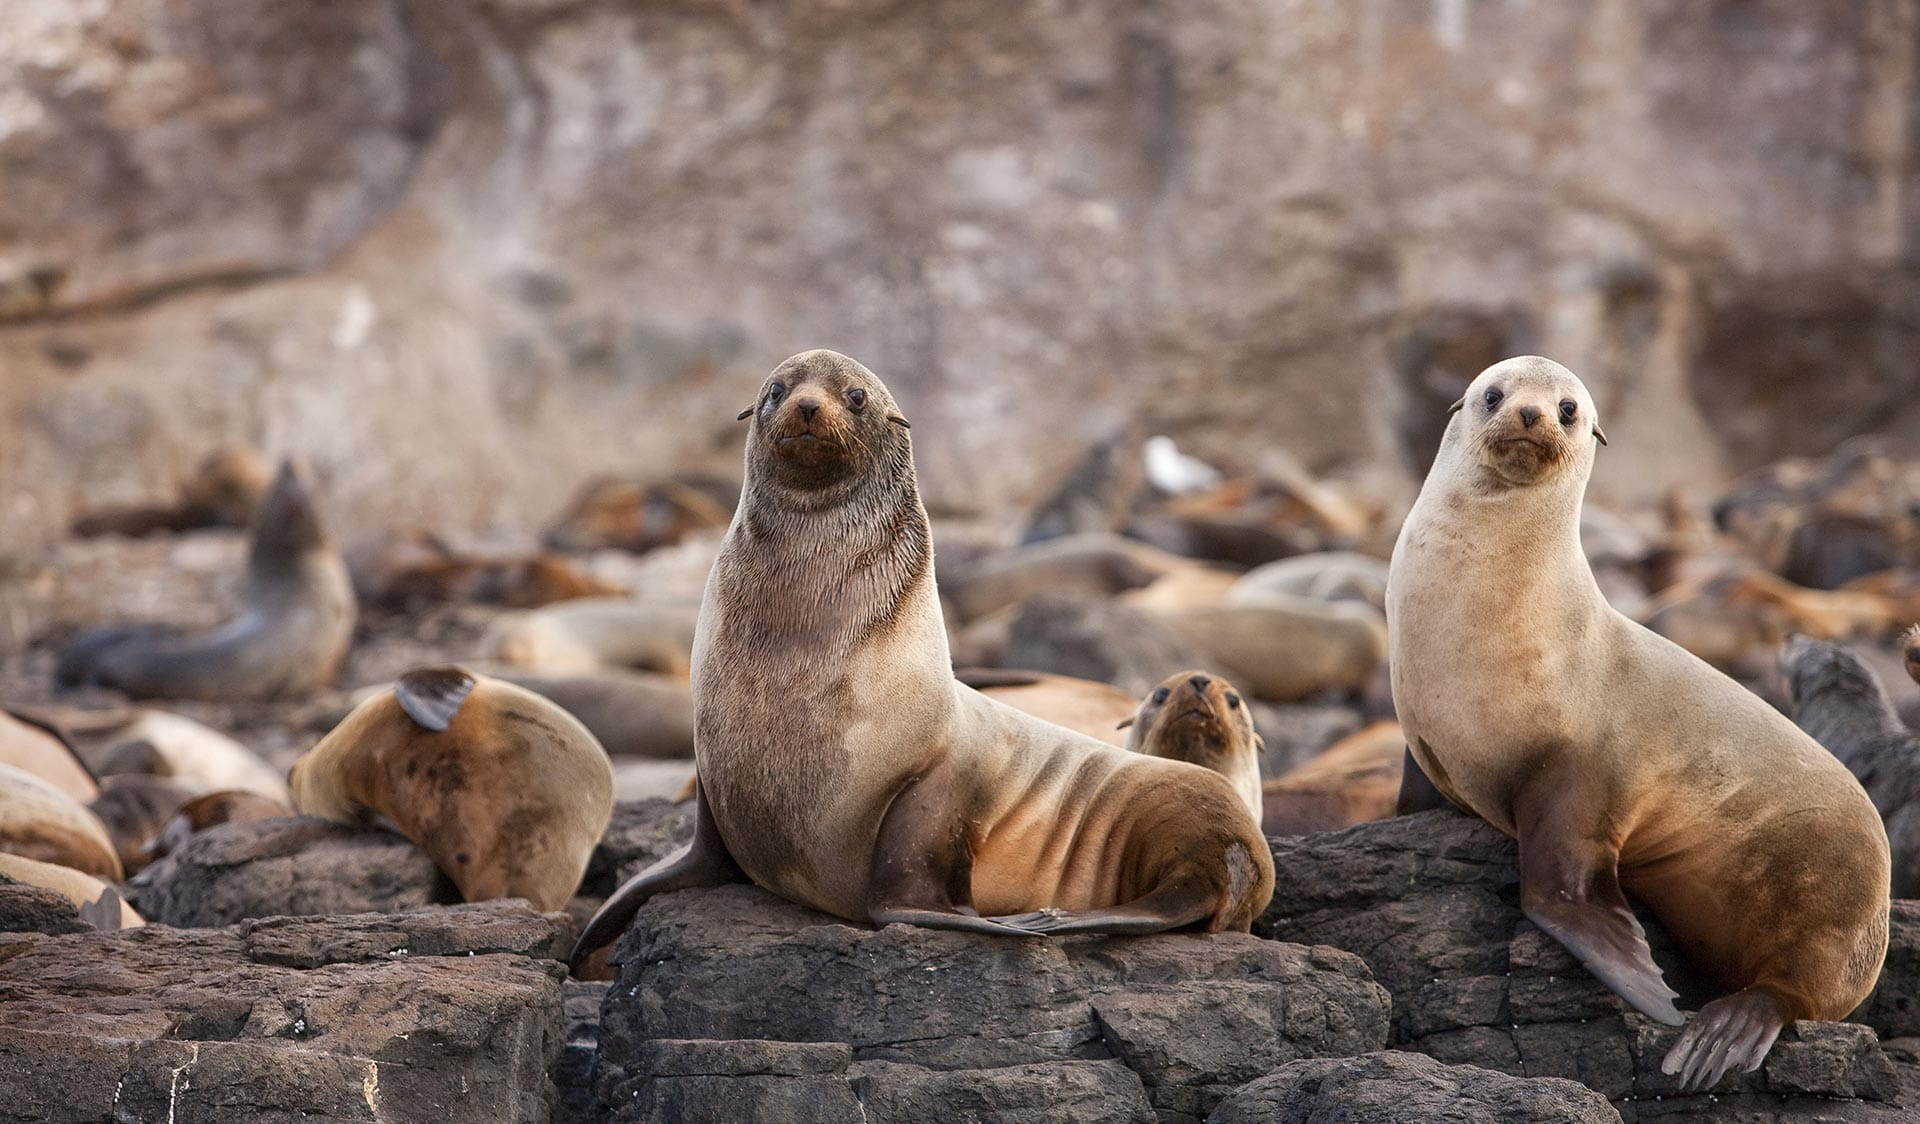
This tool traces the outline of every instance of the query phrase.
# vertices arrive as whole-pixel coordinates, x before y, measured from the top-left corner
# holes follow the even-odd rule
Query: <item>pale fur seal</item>
[[[937,594],[927,515],[918,495],[907,424],[882,382],[859,363],[830,351],[812,351],[781,363],[747,411],[746,487],[704,599],[693,669],[699,778],[693,843],[623,885],[586,926],[574,950],[575,965],[616,936],[643,902],[658,892],[747,879],[805,905],[854,920],[1001,934],[1160,931],[1187,926],[1245,931],[1272,894],[1271,855],[1254,822],[1223,777],[1196,766],[1137,755],[1030,717],[954,681]]]
[[[382,815],[429,854],[469,902],[521,896],[541,910],[561,910],[576,891],[590,855],[611,820],[613,773],[605,752],[585,727],[555,704],[532,692],[452,666],[409,671],[392,688],[363,704],[294,765],[290,782],[298,811],[346,823],[369,823]]]
[[[1199,649],[1255,697],[1273,701],[1296,701],[1327,691],[1357,693],[1363,690],[1387,656],[1387,628],[1381,611],[1356,601],[1329,602],[1277,593],[1263,593],[1254,602],[1158,614],[1173,630]]]
[[[76,800],[86,804],[99,795],[99,784],[92,770],[88,768],[64,733],[55,726],[24,712],[11,712],[0,708],[0,764],[10,765],[39,777]]]
[[[1025,713],[1116,746],[1124,745],[1123,723],[1131,719],[1138,705],[1134,696],[1108,683],[1042,672],[980,668],[957,669],[955,675],[960,682]]]
[[[91,875],[69,867],[0,851],[0,874],[22,883],[53,891],[68,899],[78,910],[82,919],[102,931],[141,927],[146,922],[133,908],[122,900],[115,888]]]
[[[1891,894],[1899,899],[1920,896],[1920,734],[1903,724],[1879,679],[1859,657],[1837,645],[1798,635],[1789,638],[1779,657],[1786,678],[1796,723],[1835,756],[1861,783],[1885,823],[1892,856]]]
[[[1202,670],[1186,670],[1168,677],[1138,704],[1136,712],[1122,723],[1128,731],[1127,748],[1139,754],[1194,764],[1221,774],[1231,785],[1257,824],[1262,818],[1260,756],[1265,744],[1255,730],[1250,708],[1230,681]]]
[[[943,579],[939,593],[962,621],[972,621],[1022,603],[1037,595],[1070,593],[1106,597],[1141,588],[1173,572],[1194,567],[1196,563],[1140,542],[1109,533],[1087,532],[1052,539],[999,552]]]
[[[1378,721],[1346,737],[1281,776],[1268,781],[1262,786],[1262,828],[1268,836],[1304,835],[1387,818],[1394,815],[1402,781],[1404,738],[1397,722]]]
[[[83,636],[62,652],[55,677],[62,686],[98,685],[117,688],[132,696],[228,701],[304,696],[333,682],[347,653],[357,615],[354,596],[344,562],[328,538],[305,483],[290,461],[283,463],[255,518],[247,566],[246,608],[239,617],[212,629],[190,630],[151,624],[111,628]]]
[[[242,789],[285,802],[289,796],[283,772],[231,737],[183,715],[155,709],[124,707],[103,713],[66,710],[47,713],[47,720],[65,731],[92,772],[101,777],[132,773],[150,774],[170,780],[192,795],[228,789]]]
[[[1842,1019],[1873,989],[1888,940],[1889,845],[1874,807],[1846,769],[1784,716],[1683,649],[1619,614],[1602,598],[1579,544],[1579,513],[1601,434],[1593,400],[1573,373],[1543,358],[1522,356],[1487,368],[1469,386],[1395,548],[1389,587],[1393,693],[1414,759],[1441,794],[1519,839],[1522,910],[1635,1008],[1670,1026],[1683,1023],[1622,889],[1649,905],[1693,963],[1736,991],[1703,1007],[1662,1063],[1688,1089],[1712,1085],[1731,1067],[1753,1070],[1792,1019]]]
[[[698,615],[698,605],[602,597],[572,600],[496,620],[483,644],[495,657],[530,674],[554,676],[590,673],[612,666],[648,671],[686,679]]]
[[[12,766],[0,765],[0,851],[65,866],[117,883],[125,875],[113,842],[97,815],[48,782]]]

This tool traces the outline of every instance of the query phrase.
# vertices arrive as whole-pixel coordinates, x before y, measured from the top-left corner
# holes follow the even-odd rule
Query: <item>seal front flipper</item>
[[[421,727],[436,732],[445,731],[477,682],[471,673],[457,666],[416,669],[405,674],[396,681],[394,691],[396,700],[408,716]]]
[[[693,839],[688,845],[628,880],[605,902],[584,927],[570,955],[570,969],[578,975],[589,956],[618,937],[644,903],[657,894],[686,889],[708,888],[751,881],[729,853],[718,831],[704,791],[697,791]]]
[[[867,891],[868,918],[875,924],[905,923],[922,927],[1010,936],[1029,936],[1033,933],[978,916],[971,908],[972,858],[962,819],[954,814],[956,806],[948,769],[939,768],[908,780],[889,806],[877,833]]]
[[[1424,811],[1441,809],[1458,810],[1452,802],[1438,790],[1418,763],[1409,747],[1405,750],[1402,780],[1395,811],[1396,817]]]
[[[1678,994],[1668,987],[1651,955],[1644,931],[1631,910],[1618,880],[1618,848],[1595,828],[1584,823],[1579,812],[1605,806],[1549,774],[1541,774],[1516,802],[1515,816],[1520,852],[1521,911],[1533,922],[1574,954],[1596,977],[1643,1014],[1667,1025],[1682,1025],[1685,1019],[1671,1001]]]
[[[1763,986],[1753,986],[1705,1005],[1662,1061],[1662,1073],[1680,1076],[1680,1087],[1687,1092],[1701,1091],[1718,1083],[1728,1070],[1738,1067],[1744,1073],[1757,1069],[1789,1019],[1781,1000]]]

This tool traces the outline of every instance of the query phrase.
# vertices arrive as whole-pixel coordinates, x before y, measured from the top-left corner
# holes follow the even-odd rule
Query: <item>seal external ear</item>
[[[80,907],[79,912],[80,918],[97,930],[107,932],[117,931],[121,928],[122,914],[122,903],[117,891],[110,885],[103,889],[100,897],[94,901]]]
[[[749,406],[736,415],[736,421],[746,421],[755,411],[755,406]]]
[[[405,674],[397,681],[394,690],[396,700],[411,719],[423,728],[435,732],[445,731],[475,685],[473,674],[457,666],[416,669]]]
[[[1464,406],[1466,400],[1464,395],[1448,407],[1446,412],[1449,416],[1460,411]]]
[[[1671,1001],[1678,995],[1666,983],[1653,958],[1643,929],[1630,907],[1618,880],[1618,847],[1606,838],[1604,826],[1590,821],[1607,807],[1563,771],[1549,768],[1539,772],[1513,802],[1520,853],[1521,908],[1527,917],[1575,955],[1599,979],[1641,1013],[1669,1026],[1684,1025],[1685,1019]]]
[[[1116,730],[1122,729],[1126,729],[1134,725],[1135,721],[1135,717],[1129,716],[1118,723],[1115,727]]]
[[[1592,427],[1593,435],[1603,447],[1608,444],[1607,437],[1597,424]]]
[[[904,429],[911,429],[911,425],[907,419],[897,414],[889,413],[886,420]]]

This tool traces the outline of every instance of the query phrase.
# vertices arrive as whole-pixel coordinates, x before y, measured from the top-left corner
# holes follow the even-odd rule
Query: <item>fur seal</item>
[[[179,714],[154,709],[125,707],[103,713],[64,711],[48,717],[73,740],[82,759],[96,775],[147,774],[165,778],[193,795],[226,789],[243,789],[285,802],[289,796],[283,772],[228,735]]]
[[[290,784],[298,811],[354,825],[383,816],[428,853],[469,902],[520,896],[541,910],[561,910],[576,891],[591,853],[612,817],[613,773],[605,752],[585,727],[553,703],[529,691],[455,667],[416,669],[361,706],[294,764]]]
[[[1130,722],[1137,706],[1135,697],[1108,683],[1041,672],[966,667],[955,671],[955,677],[963,684],[1027,714],[1114,745],[1124,745],[1127,739],[1120,731]]]
[[[1225,603],[1229,605],[1258,604],[1273,594],[1324,601],[1358,600],[1384,612],[1388,565],[1382,559],[1352,551],[1323,551],[1269,563],[1243,574],[1226,594]]]
[[[219,824],[288,817],[296,814],[288,804],[247,791],[223,790],[193,798],[178,806],[176,810],[142,846],[139,856],[141,866],[155,862],[182,847],[193,834]]]
[[[561,602],[538,610],[498,619],[483,642],[500,661],[546,677],[594,672],[611,666],[650,671],[683,679],[687,678],[698,613],[698,605],[613,598],[588,598]]]
[[[1916,683],[1920,685],[1920,624],[1916,624],[1903,634],[1902,641],[1904,666],[1909,675]]]
[[[1796,723],[1835,756],[1862,784],[1885,824],[1892,856],[1891,896],[1907,899],[1920,895],[1920,737],[1899,718],[1880,680],[1858,656],[1837,645],[1798,635],[1790,637],[1780,654],[1781,669],[1786,677]]]
[[[84,538],[113,534],[141,536],[157,532],[176,532],[215,527],[245,528],[249,523],[271,483],[272,471],[257,449],[234,445],[208,454],[181,487],[178,499],[172,507],[140,506],[105,508],[81,514],[72,525],[74,536]]]
[[[53,891],[65,897],[79,910],[81,918],[99,930],[109,931],[144,926],[144,919],[120,897],[116,889],[92,875],[64,866],[0,851],[0,874],[19,882]]]
[[[1228,782],[1199,766],[1133,754],[1021,713],[954,680],[936,588],[928,519],[918,493],[906,420],[881,381],[860,364],[828,350],[796,355],[775,369],[747,410],[746,487],[703,600],[693,671],[699,775],[693,843],[623,884],[585,927],[574,950],[575,965],[619,934],[643,902],[658,892],[745,880],[841,918],[997,934],[1154,932],[1189,926],[1244,932],[1272,894],[1271,853]]]
[[[39,777],[81,803],[88,803],[100,794],[98,781],[66,736],[54,725],[40,721],[28,713],[0,709],[0,764],[7,764]]]
[[[1333,830],[1393,816],[1402,783],[1404,737],[1397,722],[1378,721],[1343,739],[1278,778],[1266,782],[1262,789],[1262,831],[1269,836],[1301,835]]]
[[[1460,402],[1393,553],[1389,591],[1393,693],[1414,760],[1440,793],[1519,840],[1522,910],[1630,1004],[1658,1022],[1684,1024],[1622,890],[1649,904],[1690,960],[1734,992],[1704,1005],[1662,1063],[1687,1089],[1713,1085],[1731,1067],[1754,1070],[1790,1020],[1842,1018],[1872,991],[1888,942],[1889,845],[1875,809],[1848,770],[1790,721],[1696,657],[1613,610],[1602,597],[1579,545],[1579,513],[1601,433],[1592,397],[1570,370],[1528,355],[1483,370]]]
[[[582,551],[609,548],[640,554],[679,542],[692,535],[725,527],[737,502],[738,484],[714,477],[694,476],[647,482],[607,477],[587,481],[568,508],[543,535],[543,544],[554,551]]]
[[[551,553],[494,553],[457,550],[433,535],[418,534],[356,550],[347,559],[357,595],[363,604],[401,612],[443,602],[499,605],[510,608],[532,609],[563,601],[590,597],[627,596],[628,589],[600,579],[566,557]]]
[[[113,842],[97,815],[45,780],[11,766],[0,765],[0,851],[69,867],[116,883],[125,876]]]
[[[246,609],[239,617],[213,629],[191,630],[153,624],[122,626],[82,636],[61,653],[55,679],[64,687],[95,685],[118,688],[130,696],[226,701],[271,699],[308,694],[333,682],[348,651],[356,618],[356,604],[345,565],[330,542],[301,474],[284,461],[255,518],[247,566]]]
[[[1120,724],[1128,730],[1127,749],[1148,756],[1191,763],[1221,774],[1231,785],[1257,824],[1263,815],[1259,761],[1265,744],[1255,731],[1250,707],[1229,681],[1205,671],[1188,669],[1168,677],[1139,703],[1135,712]]]
[[[962,622],[972,621],[1023,603],[1040,594],[1078,594],[1106,598],[1148,585],[1174,571],[1193,566],[1193,562],[1139,542],[1109,534],[1091,532],[1060,537],[998,553],[943,579],[939,593]]]
[[[1266,592],[1253,602],[1160,614],[1163,620],[1254,696],[1271,701],[1300,701],[1325,691],[1362,692],[1387,656],[1387,626],[1382,613],[1368,605],[1351,601],[1330,602]]]
[[[190,793],[163,777],[142,773],[107,776],[99,796],[87,806],[100,820],[112,841],[125,874],[132,875],[151,862],[147,845],[191,797]]]

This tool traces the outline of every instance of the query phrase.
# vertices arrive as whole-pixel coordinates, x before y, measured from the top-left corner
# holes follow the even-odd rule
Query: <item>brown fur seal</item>
[[[1250,707],[1228,680],[1204,671],[1188,670],[1172,674],[1137,704],[1136,712],[1121,724],[1128,729],[1127,749],[1153,757],[1186,762],[1214,771],[1229,782],[1256,823],[1262,816],[1260,757],[1265,745],[1254,728]]]
[[[1146,586],[1172,572],[1195,565],[1190,561],[1150,546],[1111,534],[1085,532],[1000,552],[942,580],[939,592],[962,621],[971,621],[1020,604],[1039,594],[1074,594],[1108,597]]]
[[[1135,697],[1108,683],[1041,672],[979,668],[956,669],[955,676],[960,682],[1027,714],[1114,745],[1124,745],[1123,723],[1131,719],[1138,704]]]
[[[1779,662],[1787,680],[1796,723],[1830,751],[1861,783],[1885,823],[1892,856],[1891,895],[1898,898],[1920,897],[1920,734],[1908,728],[1896,713],[1881,682],[1859,657],[1836,645],[1796,635],[1783,647]]]
[[[469,901],[522,896],[540,910],[560,910],[573,895],[612,813],[613,775],[606,755],[587,729],[552,702],[512,684],[475,676],[457,666],[416,670],[401,677],[394,687],[363,704],[294,765],[290,783],[298,811],[346,823],[368,823],[381,815],[426,851]]]
[[[399,611],[442,602],[498,605],[510,608],[531,609],[573,599],[627,595],[629,590],[594,576],[566,557],[550,553],[488,553],[457,550],[431,535],[419,534],[358,549],[347,557],[356,593],[363,604]]]
[[[87,806],[100,820],[112,840],[125,875],[136,873],[150,862],[147,845],[193,795],[163,777],[143,773],[107,776],[99,796]]]
[[[1402,531],[1391,562],[1392,687],[1414,759],[1441,794],[1519,839],[1522,910],[1636,1009],[1671,1026],[1683,1023],[1622,889],[1649,905],[1692,962],[1735,992],[1705,1005],[1663,1062],[1690,1089],[1714,1084],[1731,1067],[1756,1068],[1788,1021],[1843,1018],[1872,990],[1888,940],[1889,847],[1875,808],[1846,769],[1784,716],[1683,649],[1619,614],[1601,596],[1579,545],[1579,513],[1601,434],[1592,398],[1572,372],[1543,358],[1524,356],[1487,368],[1470,385]]]
[[[1364,689],[1387,655],[1386,623],[1380,611],[1356,601],[1327,602],[1267,592],[1253,602],[1159,614],[1163,620],[1257,698],[1275,701],[1296,701],[1327,691],[1356,693]]]
[[[197,832],[225,823],[244,822],[294,816],[293,808],[284,803],[248,791],[225,790],[196,797],[183,803],[142,846],[139,858],[141,865],[152,863],[179,849]]]
[[[1393,816],[1402,782],[1404,739],[1398,722],[1378,721],[1343,739],[1282,776],[1266,782],[1262,788],[1263,832],[1270,836],[1300,835],[1333,830]]]
[[[1016,711],[954,681],[937,594],[927,515],[918,494],[906,421],[878,377],[844,355],[814,350],[778,366],[742,419],[751,418],[742,501],[709,581],[693,663],[699,784],[692,844],[624,884],[584,929],[574,952],[575,965],[616,936],[653,893],[747,879],[800,903],[849,919],[999,934],[1160,931],[1188,926],[1244,931],[1272,894],[1271,853],[1229,784],[1207,769],[1126,752]]]
[[[284,461],[256,517],[247,566],[246,609],[238,618],[210,630],[186,630],[162,625],[133,625],[83,635],[61,654],[55,678],[63,686],[97,685],[117,688],[136,698],[158,697],[220,701],[270,699],[307,694],[333,682],[348,651],[356,617],[355,600],[344,564],[329,540],[303,480],[290,463]]]
[[[65,866],[117,883],[124,875],[113,841],[96,815],[53,785],[12,766],[0,765],[0,851]]]
[[[139,506],[106,508],[82,514],[73,522],[73,534],[82,538],[113,534],[140,536],[160,531],[177,532],[213,527],[247,527],[273,479],[270,467],[258,451],[237,445],[214,451],[202,460],[181,488],[177,502],[170,506]]]
[[[573,551],[613,548],[639,554],[674,544],[703,531],[724,529],[737,502],[738,486],[732,482],[705,476],[645,482],[607,477],[596,478],[584,485],[564,514],[544,533],[543,542],[550,550]]]
[[[54,891],[67,898],[79,911],[82,918],[99,930],[109,931],[144,926],[144,919],[120,898],[116,889],[92,875],[65,866],[0,852],[0,874],[22,883]]]
[[[98,781],[64,734],[55,726],[38,720],[29,714],[0,709],[0,764],[10,765],[41,778],[82,804],[92,801],[99,793]]]
[[[483,643],[500,660],[536,675],[553,676],[589,673],[611,666],[656,672],[682,679],[687,677],[698,612],[697,605],[612,598],[589,598],[564,602],[497,620]]]

